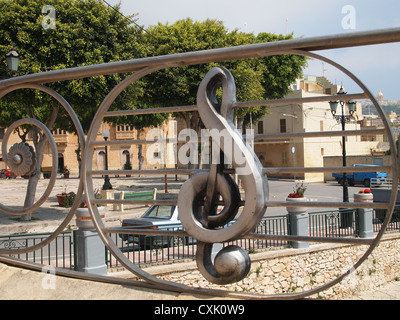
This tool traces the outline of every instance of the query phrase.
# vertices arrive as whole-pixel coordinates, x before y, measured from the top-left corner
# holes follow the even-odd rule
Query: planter
[[[57,196],[58,203],[60,207],[62,207],[65,200],[66,196],[65,194],[59,194],[55,195]]]
[[[94,229],[95,227],[94,225],[88,208],[77,208],[75,215],[76,215],[76,226],[80,229]],[[105,207],[97,207],[98,210],[103,223],[105,222]]]
[[[292,213],[303,213],[307,211],[307,207],[286,207],[286,209],[289,214]],[[308,198],[306,197],[302,197],[304,198],[286,198],[286,201],[289,202],[303,202],[308,201]]]
[[[63,176],[65,178],[69,178],[70,173],[64,173]]]
[[[297,236],[308,236],[308,219],[309,217],[307,211],[307,207],[286,207],[290,224],[289,225],[289,234]],[[290,241],[291,246],[294,248],[305,248],[309,247],[309,243],[302,241]],[[309,200],[305,197],[301,198],[289,198],[285,198],[287,202],[304,202]]]
[[[371,193],[355,193],[354,196],[354,202],[373,202],[373,194]]]

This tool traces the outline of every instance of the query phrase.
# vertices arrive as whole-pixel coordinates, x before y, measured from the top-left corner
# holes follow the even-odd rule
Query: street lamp
[[[16,50],[14,46],[10,52],[6,54],[6,60],[9,72],[14,75],[17,73],[20,60],[20,56]]]
[[[344,106],[346,102],[342,100],[338,101],[329,101],[331,112],[336,121],[342,125],[342,131],[345,131],[345,124],[349,122],[353,116],[355,110],[356,102],[352,101],[348,101],[347,104],[349,111],[350,115],[346,115],[344,110]],[[343,202],[349,202],[348,191],[348,185],[347,174],[343,172]],[[346,141],[345,136],[342,136],[342,155],[343,167],[347,167],[346,156]],[[347,94],[342,86],[338,92],[339,95],[343,95]],[[336,115],[337,107],[339,103],[341,107],[341,115]]]
[[[341,124],[343,133],[345,130],[345,124],[349,122],[352,118],[355,111],[356,102],[352,101],[348,101],[347,104],[350,115],[346,115],[344,107],[346,103],[343,99],[339,101],[329,101],[330,109],[333,116],[336,119],[337,123]],[[343,192],[343,202],[349,202],[347,173],[344,171],[342,180]],[[347,167],[346,156],[346,138],[343,134],[342,139],[342,161],[343,167]],[[342,227],[350,227],[351,225],[347,215],[347,219],[343,219]],[[343,95],[347,94],[342,86],[338,92],[339,95]],[[336,115],[338,104],[340,104],[341,108],[341,115]]]
[[[105,175],[104,183],[102,189],[103,190],[111,190],[112,188],[108,174]],[[105,145],[105,170],[108,170],[108,158],[107,145]],[[105,141],[109,138],[110,134],[109,130],[106,129],[102,131],[102,135]]]

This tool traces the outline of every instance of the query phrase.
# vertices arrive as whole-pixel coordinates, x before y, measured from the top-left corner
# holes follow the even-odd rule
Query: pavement
[[[135,300],[160,301],[187,300],[234,299],[227,297],[211,297],[207,295],[197,295],[180,293],[153,289],[140,286],[135,286],[124,283],[121,277],[121,284],[113,284],[100,281],[81,280],[71,277],[59,276],[55,277],[51,274],[51,270],[40,272],[14,266],[0,262],[0,300]],[[393,281],[378,287],[373,290],[353,294],[340,300],[400,300],[400,281]]]
[[[368,291],[360,292],[355,293],[351,296],[345,298],[342,300],[400,300],[400,280],[398,281],[392,281]]]
[[[202,299],[208,297],[193,297],[170,292],[139,288],[132,288],[128,286],[94,282],[62,277],[57,279],[58,288],[63,288],[63,290],[44,290],[42,285],[43,273],[19,268],[0,263],[0,299],[58,299],[62,300],[75,299],[138,299],[160,300],[191,299]],[[0,236],[16,233],[27,233],[52,232],[65,217],[68,209],[59,207],[56,198],[56,193],[77,191],[79,179],[75,177],[70,179],[56,179],[56,184],[48,200],[37,210],[33,213],[31,221],[20,221],[19,216],[11,215],[0,211]],[[150,179],[110,178],[114,188],[137,188],[146,190],[155,187],[159,190],[158,197],[171,198],[177,197],[181,184],[187,179],[180,177],[176,182],[174,178],[168,180],[168,193],[164,193],[166,187],[164,177]],[[11,180],[0,179],[1,204],[12,207],[23,205],[27,181],[19,178]],[[400,300],[400,281],[393,281],[368,291],[358,292],[340,300]],[[129,208],[124,212],[114,212],[111,207],[107,208],[106,221],[106,227],[119,226],[123,218],[140,216],[147,208],[143,207]],[[47,186],[48,180],[40,180],[38,187],[38,197],[43,193]],[[104,181],[102,178],[93,179],[94,187],[100,189]],[[282,194],[286,194],[288,186],[282,189]],[[36,278],[37,285],[32,284]],[[279,195],[273,193],[273,197]],[[71,221],[72,226],[75,221]]]

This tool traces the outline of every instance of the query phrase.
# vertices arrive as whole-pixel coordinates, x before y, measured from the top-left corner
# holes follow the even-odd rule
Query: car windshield
[[[158,206],[160,205],[155,205],[146,212],[143,216],[144,217],[153,218],[166,219],[170,219],[174,211],[175,207],[175,206],[164,205]]]

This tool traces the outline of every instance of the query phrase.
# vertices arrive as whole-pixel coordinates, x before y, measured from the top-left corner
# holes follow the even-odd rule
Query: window
[[[117,132],[129,131],[133,131],[133,127],[132,127],[128,125],[118,125],[116,128]]]
[[[262,134],[264,133],[263,126],[263,121],[259,121],[258,124],[258,132],[257,130],[258,134]]]
[[[287,132],[286,129],[286,119],[280,119],[280,132],[283,133]]]
[[[286,152],[282,152],[282,165],[287,165],[288,163],[288,153]]]
[[[66,131],[60,129],[56,129],[52,131],[52,134],[55,135],[62,135],[64,134],[65,136],[66,132]]]
[[[161,205],[160,206],[156,205],[156,206],[151,207],[149,212],[148,210],[144,216],[144,217],[153,218],[167,219],[171,218],[173,211],[174,213],[175,206]]]

